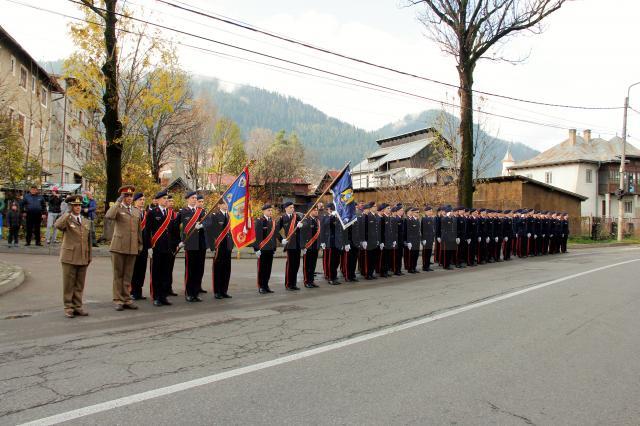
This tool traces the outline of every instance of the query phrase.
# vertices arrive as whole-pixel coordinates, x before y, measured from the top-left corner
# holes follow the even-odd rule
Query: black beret
[[[326,204],[326,208],[333,210],[335,210],[335,204],[331,202]]]
[[[419,211],[419,208],[417,207],[412,207],[408,210],[413,211]]]
[[[397,205],[391,208],[391,212],[396,212],[402,209],[401,208],[401,207]]]
[[[190,191],[185,194],[185,199],[187,199],[195,195],[197,195],[197,192],[195,191]]]
[[[162,190],[157,193],[156,194],[154,198],[157,199],[162,198],[168,196],[167,192],[166,190]]]
[[[372,208],[375,204],[375,202],[371,201],[373,202],[366,203],[363,207],[363,209],[368,209]]]
[[[432,207],[428,205],[425,205],[424,207],[424,211],[428,211],[432,210]]]
[[[390,204],[385,203],[381,203],[378,207],[378,210],[382,210],[390,206],[388,205]]]
[[[136,192],[133,196],[133,201],[135,201],[143,197],[145,195],[141,192]]]
[[[265,203],[262,207],[262,209],[263,211],[268,209],[272,208],[272,205],[268,203]]]
[[[204,196],[202,194],[198,194],[197,196],[197,200],[204,200]]]
[[[283,209],[293,205],[293,202],[288,201],[284,203],[283,203],[282,207]]]

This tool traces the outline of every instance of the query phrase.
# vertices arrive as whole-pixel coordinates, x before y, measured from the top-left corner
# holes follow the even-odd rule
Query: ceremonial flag
[[[250,208],[249,179],[249,174],[248,167],[245,167],[243,171],[230,188],[224,193],[224,199],[227,205],[229,213],[229,223],[231,235],[235,245],[239,249],[251,244],[256,240]]]
[[[357,220],[352,181],[349,166],[347,165],[339,177],[335,179],[335,181],[330,190],[332,194],[338,219],[339,219],[344,230]]]

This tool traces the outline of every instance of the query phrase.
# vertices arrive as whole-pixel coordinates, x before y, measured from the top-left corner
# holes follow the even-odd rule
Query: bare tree
[[[431,39],[438,43],[443,51],[455,57],[459,79],[460,121],[459,131],[461,138],[461,166],[459,172],[460,189],[458,193],[458,200],[460,204],[470,207],[473,199],[473,134],[474,130],[473,117],[473,74],[478,61],[484,58],[495,60],[509,60],[494,51],[494,55],[488,56],[492,48],[503,45],[513,36],[525,30],[536,33],[542,32],[541,21],[560,8],[566,0],[408,0],[410,5],[415,5],[423,7],[418,17],[428,30]]]

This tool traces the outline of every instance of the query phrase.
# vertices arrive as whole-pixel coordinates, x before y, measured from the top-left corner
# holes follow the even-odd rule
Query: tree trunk
[[[472,208],[474,187],[473,186],[473,96],[472,92],[473,80],[473,65],[470,65],[461,59],[458,68],[460,84],[459,92],[460,100],[460,122],[459,133],[461,140],[460,167],[458,181],[458,204],[467,207]]]
[[[103,100],[105,107],[105,112],[102,121],[105,127],[106,147],[106,175],[107,179],[106,190],[106,201],[105,209],[109,208],[109,202],[115,201],[118,197],[118,190],[122,183],[121,165],[122,147],[119,140],[122,136],[122,124],[119,119],[118,110],[119,97],[118,92],[117,55],[116,17],[115,13],[117,0],[105,0],[106,11],[105,16],[105,28],[104,32],[107,57],[102,69],[106,85]]]

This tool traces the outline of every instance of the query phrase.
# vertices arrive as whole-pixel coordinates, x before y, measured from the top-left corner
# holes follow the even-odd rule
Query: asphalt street
[[[262,298],[255,291],[254,261],[234,261],[233,299],[188,305],[181,301],[166,309],[143,304],[139,312],[113,312],[109,302],[108,259],[96,260],[88,292],[90,318],[61,319],[59,282],[56,258],[19,256],[2,260],[32,266],[25,286],[0,298],[0,348],[0,424],[19,424],[65,413],[71,424],[604,424],[640,424],[640,368],[638,323],[640,318],[640,249],[634,247],[575,250],[568,254],[508,262],[455,271],[438,271],[393,279],[322,287],[293,294],[281,290],[281,277],[273,277],[276,294]],[[106,410],[103,403],[122,398]],[[38,298],[20,307],[22,299]]]

